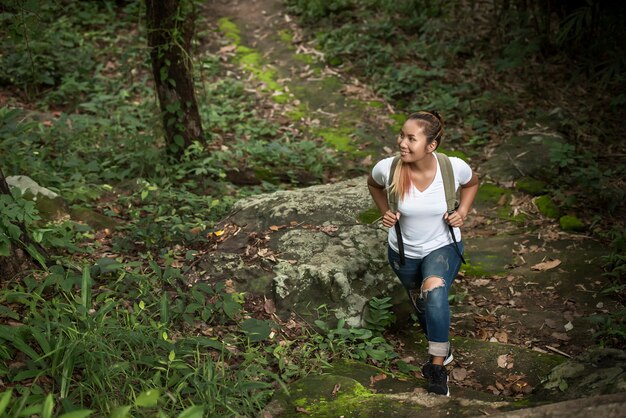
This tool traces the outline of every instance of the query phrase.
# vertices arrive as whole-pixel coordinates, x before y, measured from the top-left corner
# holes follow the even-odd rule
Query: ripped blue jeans
[[[449,244],[430,253],[422,259],[412,259],[407,257],[404,265],[400,265],[400,256],[392,248],[387,249],[389,262],[394,272],[403,284],[416,311],[419,322],[429,342],[429,355],[446,357],[449,345],[450,315],[450,309],[448,301],[448,294],[452,284],[460,269],[461,261],[454,244]],[[431,277],[437,277],[442,279],[442,283],[429,290],[423,291],[422,286],[425,280]],[[459,250],[463,252],[463,242],[458,242]]]

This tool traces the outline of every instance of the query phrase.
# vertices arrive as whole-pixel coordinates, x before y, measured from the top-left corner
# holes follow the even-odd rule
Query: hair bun
[[[434,116],[441,122],[443,122],[442,118],[438,111],[434,110],[430,110],[429,113],[430,113]]]

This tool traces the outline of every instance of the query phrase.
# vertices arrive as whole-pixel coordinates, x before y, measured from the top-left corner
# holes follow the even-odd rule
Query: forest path
[[[606,251],[586,235],[561,232],[557,221],[545,217],[538,212],[531,196],[513,189],[512,171],[527,171],[533,168],[513,164],[509,148],[495,146],[486,148],[481,155],[474,155],[469,162],[478,172],[484,185],[489,182],[491,187],[482,187],[464,234],[469,264],[454,284],[453,333],[459,338],[494,342],[499,354],[490,359],[462,347],[456,352],[452,370],[457,377],[455,384],[494,393],[507,393],[513,371],[497,363],[502,349],[511,353],[511,365],[517,347],[567,357],[579,355],[594,345],[594,326],[588,319],[590,315],[608,312],[612,305],[611,299],[600,292],[605,283],[601,275],[601,257]],[[278,120],[292,117],[294,126],[333,145],[347,157],[344,162],[347,169],[368,166],[394,150],[394,137],[398,124],[389,106],[381,100],[365,85],[317,62],[315,51],[301,41],[301,31],[285,12],[281,0],[215,1],[206,6],[215,20],[226,18],[239,28],[240,45],[257,52],[261,58],[252,69],[250,62],[240,57],[238,63],[259,88],[265,88],[274,81],[283,89],[269,94],[289,96],[269,113]],[[416,336],[406,329],[403,333],[407,348],[414,345]],[[272,80],[258,83],[269,72]],[[541,150],[537,150],[536,159],[540,160]]]

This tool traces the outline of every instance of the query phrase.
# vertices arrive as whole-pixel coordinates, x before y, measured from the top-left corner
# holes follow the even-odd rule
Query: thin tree
[[[195,21],[195,6],[193,0],[146,0],[147,35],[153,74],[163,120],[163,124],[169,153],[180,157],[186,147],[197,141],[205,142],[203,131],[194,89],[192,60],[190,53]]]

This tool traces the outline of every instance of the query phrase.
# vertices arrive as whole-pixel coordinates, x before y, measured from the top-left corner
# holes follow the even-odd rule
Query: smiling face
[[[405,163],[411,163],[419,161],[433,152],[436,147],[436,142],[433,141],[429,144],[423,130],[423,126],[413,119],[409,119],[404,124],[397,140],[400,151],[401,160]]]

